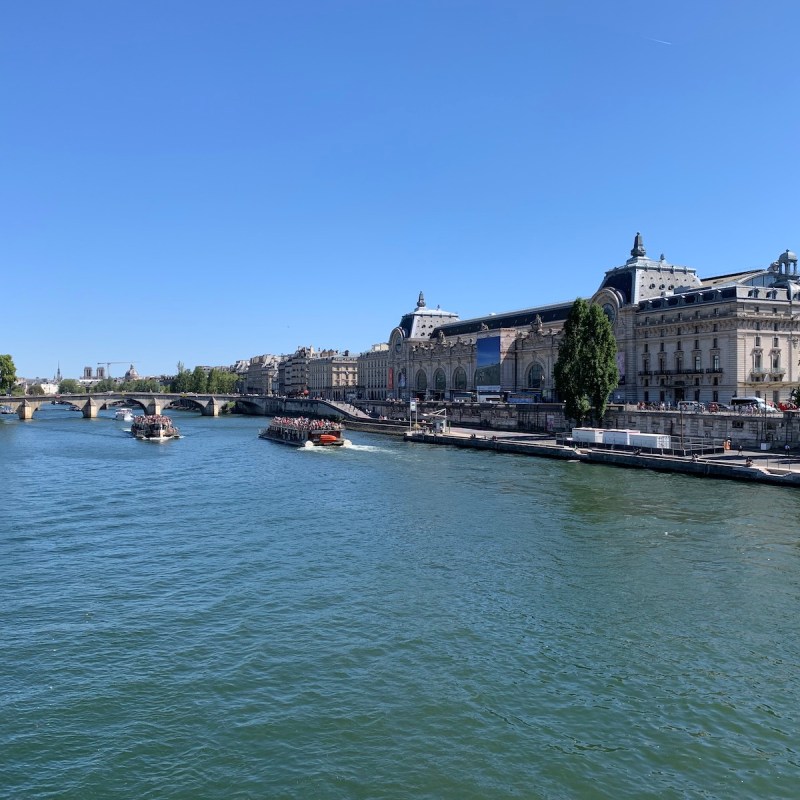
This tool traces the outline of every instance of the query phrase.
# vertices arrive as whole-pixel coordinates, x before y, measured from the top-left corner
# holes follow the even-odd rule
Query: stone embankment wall
[[[734,448],[782,450],[788,444],[792,451],[800,451],[800,413],[757,415],[745,415],[730,413],[680,413],[676,411],[642,411],[633,406],[610,406],[604,418],[602,427],[640,430],[647,433],[667,434],[687,443],[703,441],[713,446],[729,439]],[[561,404],[418,403],[416,412],[411,413],[415,421],[424,421],[427,415],[447,407],[447,417],[452,426],[503,431],[529,431],[557,435],[572,429],[572,421],[565,419]],[[322,415],[335,413],[335,409],[311,399],[270,398],[258,399],[260,413]],[[409,413],[408,403],[374,402],[360,405],[362,409],[388,420],[408,422]],[[375,430],[385,430],[379,424]]]
[[[633,429],[648,433],[666,434],[688,442],[702,440],[710,444],[731,440],[732,447],[758,450],[764,442],[771,450],[784,449],[787,443],[793,451],[800,450],[800,413],[760,415],[725,413],[680,413],[676,411],[642,411],[633,406],[612,406],[607,411],[603,421],[605,428]],[[526,431],[559,434],[572,429],[572,422],[565,418],[561,404],[509,404],[447,403],[447,417],[453,426],[508,431]],[[409,412],[407,403],[376,403],[369,403],[368,410],[391,419],[407,420]],[[418,403],[416,417],[424,420],[424,415],[442,409],[442,403]]]
[[[732,413],[681,413],[674,411],[641,411],[625,408],[607,412],[605,419],[605,427],[637,429],[643,432],[667,434],[683,440],[717,442],[730,440],[732,447],[738,448],[740,444],[749,450],[766,449],[776,450],[784,449],[787,443],[792,450],[800,449],[800,414],[741,415]]]

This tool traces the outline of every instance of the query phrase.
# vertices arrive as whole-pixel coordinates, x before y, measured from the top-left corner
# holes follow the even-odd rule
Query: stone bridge
[[[59,395],[56,399],[51,395],[23,396],[0,396],[0,405],[8,406],[22,420],[29,420],[38,409],[43,405],[59,402],[73,405],[81,411],[84,418],[92,419],[96,417],[99,411],[123,402],[128,405],[137,406],[146,414],[159,414],[174,401],[180,401],[198,408],[204,416],[218,416],[223,406],[228,403],[242,398],[238,395],[203,395],[140,393],[130,392],[110,392],[99,394],[81,394]]]
[[[38,409],[43,405],[59,402],[73,405],[82,412],[84,418],[94,419],[101,410],[122,403],[140,407],[145,414],[159,414],[171,404],[180,401],[182,405],[194,406],[205,416],[218,416],[225,405],[232,402],[236,403],[236,410],[243,414],[260,416],[278,414],[307,414],[313,416],[329,416],[354,419],[369,416],[347,403],[313,399],[298,399],[256,395],[111,392],[106,393],[59,395],[56,399],[51,395],[27,396],[0,396],[0,405],[8,406],[22,420],[30,420]]]

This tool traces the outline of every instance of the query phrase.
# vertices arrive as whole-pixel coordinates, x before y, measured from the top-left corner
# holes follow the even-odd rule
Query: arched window
[[[527,389],[543,389],[543,381],[544,371],[542,366],[539,362],[534,362],[528,371],[527,380]]]
[[[446,388],[446,380],[444,371],[440,368],[441,369],[437,369],[434,375],[434,390],[437,392],[444,392]]]
[[[461,367],[457,367],[453,374],[453,389],[457,391],[465,391],[467,387],[467,382],[465,370]]]
[[[416,391],[423,392],[427,390],[427,378],[426,373],[422,370],[418,370],[416,377]]]

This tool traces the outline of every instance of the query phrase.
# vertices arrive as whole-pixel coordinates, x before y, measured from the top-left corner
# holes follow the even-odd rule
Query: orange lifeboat
[[[319,438],[321,445],[329,445],[334,443],[337,441],[338,437],[334,435],[328,434],[321,434]]]

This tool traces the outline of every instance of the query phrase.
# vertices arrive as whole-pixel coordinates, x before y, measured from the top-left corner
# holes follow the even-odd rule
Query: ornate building
[[[637,233],[628,261],[609,270],[590,301],[601,305],[612,323],[617,341],[620,383],[613,395],[614,401],[674,403],[683,399],[725,403],[733,396],[758,395],[775,402],[786,400],[800,379],[798,368],[800,329],[800,276],[797,271],[797,256],[788,250],[768,267],[701,279],[695,269],[648,258],[641,235]],[[468,396],[545,400],[556,399],[552,377],[562,330],[573,301],[462,321],[454,313],[428,309],[421,292],[415,311],[405,314],[390,336],[385,396],[398,398],[457,399]]]

